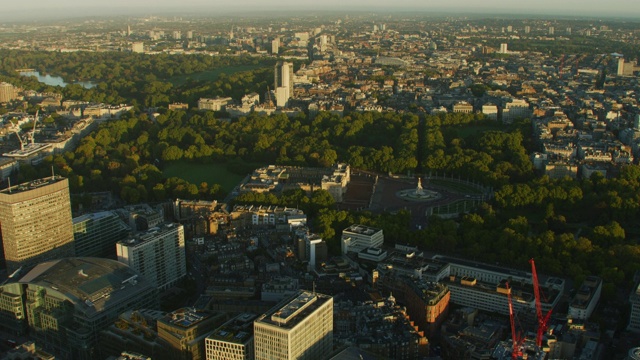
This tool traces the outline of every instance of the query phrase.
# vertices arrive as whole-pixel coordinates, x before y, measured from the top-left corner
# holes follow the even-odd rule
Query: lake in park
[[[49,75],[49,74],[45,75],[41,75],[38,71],[28,71],[18,73],[22,76],[35,76],[38,80],[38,81],[51,86],[59,86],[64,87],[68,85],[62,78],[63,77]],[[87,89],[93,88],[97,85],[90,81],[78,81],[74,84],[78,84]]]

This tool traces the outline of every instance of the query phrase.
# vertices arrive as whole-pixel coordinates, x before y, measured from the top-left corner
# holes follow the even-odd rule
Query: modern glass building
[[[105,211],[94,213],[86,214],[79,217],[73,218],[73,230],[76,255],[82,257],[96,257],[116,259],[116,243],[126,238],[130,230],[128,226],[112,211]]]
[[[16,283],[6,284],[0,287],[0,299],[9,299],[13,301],[0,301],[0,310],[6,323],[5,327],[16,329],[28,327],[30,335],[45,350],[63,359],[92,359],[95,354],[99,331],[107,328],[122,313],[130,309],[143,308],[158,308],[158,300],[156,288],[137,272],[115,260],[92,258],[68,258],[43,263],[36,266]]]

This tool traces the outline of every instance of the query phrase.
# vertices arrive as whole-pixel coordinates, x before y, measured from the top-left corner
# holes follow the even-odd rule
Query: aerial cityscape
[[[218,5],[199,0],[95,3],[72,0],[53,2],[11,3],[0,16],[0,320],[0,359],[227,359],[232,360],[451,359],[640,359],[640,19],[640,6],[626,0],[523,4],[497,0],[480,3],[458,0],[447,3],[334,1],[318,4],[283,1],[273,5],[247,0]]]

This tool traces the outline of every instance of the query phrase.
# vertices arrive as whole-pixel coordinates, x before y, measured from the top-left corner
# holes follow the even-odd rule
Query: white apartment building
[[[116,248],[118,260],[139,272],[160,290],[166,290],[175,284],[186,275],[186,259],[184,229],[182,225],[170,223],[152,228],[142,234],[117,243]]]
[[[354,224],[343,230],[342,233],[341,242],[342,254],[345,255],[349,252],[355,252],[357,253],[367,248],[378,248],[382,247],[384,240],[383,230],[362,225]]]
[[[279,62],[275,65],[274,74],[274,87],[276,99],[276,107],[287,107],[289,99],[293,96],[294,80],[293,63],[285,62]]]
[[[254,334],[255,360],[287,360],[291,359],[304,360],[312,360],[324,358],[333,350],[333,297],[307,291],[301,291],[285,302],[282,302],[254,321]]]
[[[508,305],[507,290],[504,284],[504,280],[499,283],[494,284],[481,282],[476,279],[469,277],[458,278],[452,275],[448,281],[443,281],[449,289],[451,294],[450,302],[463,307],[471,307],[484,311],[507,315],[509,314]],[[525,311],[526,312],[535,313],[535,299],[532,285],[519,283],[513,281],[511,284],[511,290],[513,306],[515,312]],[[545,313],[556,307],[561,297],[559,292],[555,289],[544,286],[539,289],[544,296],[541,300],[542,311]]]
[[[533,297],[532,274],[527,272],[439,255],[434,255],[433,259],[448,263],[450,279],[447,283],[451,292],[451,301],[459,305],[472,307],[487,311],[508,314],[506,294],[503,284],[504,280],[509,279],[514,288],[518,284],[522,284],[524,290],[514,295],[514,308],[528,308],[535,309],[535,301]],[[541,303],[543,311],[547,311],[556,306],[564,290],[565,280],[554,277],[549,277],[544,281],[540,281],[540,289],[543,294],[547,294]]]
[[[467,277],[474,278],[482,282],[496,284],[508,277],[512,277],[512,281],[531,282],[532,278],[532,274],[529,272],[520,271],[497,266],[494,266],[482,263],[460,259],[450,257],[441,255],[434,255],[433,259],[448,263],[450,267],[449,274],[459,277]]]
[[[304,237],[306,253],[306,257],[309,261],[309,265],[313,270],[316,265],[316,246],[324,241],[319,235],[315,234],[306,234]]]

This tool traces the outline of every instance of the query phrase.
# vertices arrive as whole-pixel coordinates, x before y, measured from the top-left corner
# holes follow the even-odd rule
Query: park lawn
[[[173,162],[166,164],[163,170],[163,175],[167,178],[174,177],[178,177],[198,186],[203,182],[206,182],[210,185],[218,183],[225,192],[230,192],[245,176],[230,172],[226,164],[195,164],[182,161],[180,162]]]
[[[229,75],[237,72],[248,71],[263,67],[263,65],[246,65],[228,66],[222,67],[208,71],[198,72],[189,74],[173,76],[167,80],[175,86],[180,86],[185,84],[188,80],[203,81],[214,81],[223,73]]]

